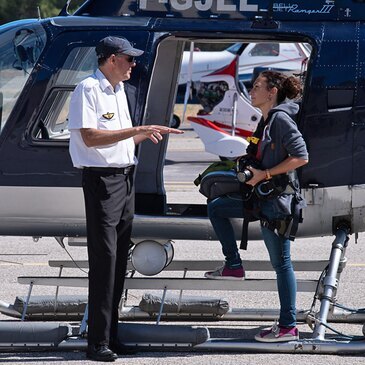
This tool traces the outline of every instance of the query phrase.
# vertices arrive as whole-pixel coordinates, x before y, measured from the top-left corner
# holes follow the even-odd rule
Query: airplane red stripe
[[[221,123],[216,121],[212,122],[203,118],[195,117],[188,117],[187,119],[191,121],[201,125],[226,134],[231,135],[227,130],[230,131],[232,130],[231,126]],[[240,128],[236,128],[235,130],[235,134],[239,136],[244,138],[248,137],[252,135],[252,132]]]
[[[239,56],[236,56],[231,62],[230,64],[219,69],[208,74],[207,76],[225,75],[229,75],[233,77],[234,79],[236,76],[237,69],[237,65],[239,58]]]

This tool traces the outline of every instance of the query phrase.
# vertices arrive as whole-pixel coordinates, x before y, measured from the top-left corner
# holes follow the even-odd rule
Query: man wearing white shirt
[[[83,169],[82,180],[85,202],[89,266],[88,336],[87,357],[99,361],[115,361],[117,354],[128,353],[118,341],[118,309],[123,289],[134,211],[133,171],[137,161],[135,154],[135,145],[147,139],[157,144],[163,138],[162,134],[183,132],[171,128],[155,125],[133,127],[129,111],[123,81],[130,79],[132,68],[136,65],[135,58],[143,54],[142,50],[134,48],[127,39],[109,36],[99,41],[96,47],[99,68],[95,73],[84,80],[77,86],[71,98],[69,115],[70,145],[70,152],[73,164],[77,168]]]

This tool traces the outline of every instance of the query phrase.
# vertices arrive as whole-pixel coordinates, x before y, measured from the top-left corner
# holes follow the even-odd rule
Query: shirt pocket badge
[[[114,117],[115,113],[111,113],[110,112],[103,114],[102,117],[108,120],[110,120]]]

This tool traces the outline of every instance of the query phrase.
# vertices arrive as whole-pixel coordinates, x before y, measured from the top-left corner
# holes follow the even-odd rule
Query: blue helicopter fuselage
[[[365,48],[365,4],[351,1],[299,1],[273,4],[269,1],[146,1],[88,1],[73,15],[67,15],[41,20],[19,21],[0,27],[0,46],[2,57],[0,68],[1,131],[0,138],[0,198],[3,203],[0,212],[0,234],[19,234],[19,229],[26,235],[83,235],[85,231],[83,204],[80,195],[80,171],[73,168],[68,151],[67,118],[67,103],[76,84],[96,68],[96,58],[93,50],[98,40],[108,35],[124,36],[144,51],[128,85],[128,93],[132,117],[136,124],[155,124],[158,120],[161,124],[169,125],[175,100],[179,70],[185,43],[190,41],[243,42],[273,41],[280,42],[305,42],[311,45],[312,51],[305,76],[304,94],[297,123],[307,143],[311,162],[300,170],[301,186],[306,192],[309,203],[308,223],[302,231],[303,235],[330,234],[335,223],[341,220],[347,221],[353,232],[365,231],[365,222],[362,216],[365,204],[360,197],[365,180]],[[141,145],[138,150],[139,165],[136,177],[136,210],[139,215],[162,217],[170,216],[162,177],[166,148],[165,142],[157,146],[149,144]],[[204,207],[200,207],[198,217],[204,216]],[[21,204],[12,204],[13,199],[20,199]],[[212,236],[210,231],[202,237]]]

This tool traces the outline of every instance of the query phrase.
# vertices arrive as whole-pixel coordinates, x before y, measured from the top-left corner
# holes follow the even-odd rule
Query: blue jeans
[[[282,236],[267,228],[263,227],[261,229],[264,241],[269,254],[271,263],[276,273],[278,291],[280,303],[280,310],[279,325],[288,327],[296,325],[296,293],[297,289],[295,276],[291,261],[290,250],[290,240]],[[222,246],[222,250],[225,257],[227,267],[232,268],[239,268],[242,264],[233,228],[229,218],[243,218],[243,203],[241,199],[237,194],[231,196],[223,196],[215,199],[208,203],[208,215],[217,236]],[[271,201],[264,201],[261,206],[261,212],[268,220],[284,218],[276,209]]]

